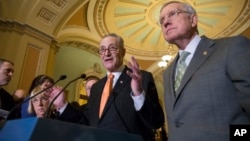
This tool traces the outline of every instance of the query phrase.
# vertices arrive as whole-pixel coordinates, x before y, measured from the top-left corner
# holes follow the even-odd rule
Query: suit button
[[[181,126],[185,123],[180,122],[175,122],[175,124],[176,128],[182,127]]]

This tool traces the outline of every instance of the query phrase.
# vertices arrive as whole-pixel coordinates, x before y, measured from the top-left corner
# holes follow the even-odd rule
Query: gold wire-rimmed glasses
[[[169,13],[162,17],[160,17],[160,24],[162,25],[165,20],[168,19],[166,20],[171,20],[175,19],[178,15],[178,14],[183,13],[192,14],[189,12],[184,10],[176,9],[174,10],[169,12]]]

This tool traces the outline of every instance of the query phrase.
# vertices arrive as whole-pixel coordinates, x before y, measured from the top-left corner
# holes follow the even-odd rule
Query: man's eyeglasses
[[[170,12],[164,16],[162,18],[161,16],[160,23],[162,25],[164,21],[164,20],[168,19],[166,20],[171,20],[175,19],[178,15],[178,14],[183,13],[192,14],[190,12],[182,10],[176,9],[175,10]]]
[[[98,53],[101,55],[103,55],[107,52],[105,51],[109,51],[111,53],[117,53],[118,48],[116,47],[112,47],[105,49],[106,48],[102,48],[98,50]]]

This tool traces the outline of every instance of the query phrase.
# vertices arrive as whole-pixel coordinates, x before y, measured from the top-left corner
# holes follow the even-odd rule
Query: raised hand
[[[54,102],[53,104],[57,110],[58,110],[63,107],[66,103],[65,96],[65,92],[63,91],[57,98]],[[59,86],[54,86],[50,95],[50,102],[61,92],[63,88]]]
[[[127,71],[127,74],[132,78],[131,83],[131,88],[134,96],[137,96],[141,94],[143,90],[142,87],[142,75],[140,70],[139,65],[135,58],[132,55],[131,59],[132,60],[128,62],[128,67],[133,71],[131,72],[132,71]]]

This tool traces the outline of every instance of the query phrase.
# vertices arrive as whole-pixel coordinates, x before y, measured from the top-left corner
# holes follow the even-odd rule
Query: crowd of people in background
[[[12,108],[16,108],[18,112],[17,112],[13,118],[19,118],[40,117],[45,117],[50,100],[51,99],[50,94],[52,93],[53,89],[56,89],[56,87],[51,87],[54,83],[54,79],[49,76],[45,75],[39,75],[35,77],[31,83],[29,90],[27,93],[22,89],[18,89],[11,95],[12,99],[9,95],[11,94],[6,95],[4,94],[9,93],[2,88],[1,89],[1,104],[1,109],[8,111],[12,111]],[[93,84],[99,80],[99,78],[95,76],[89,76],[89,77],[85,79],[85,83],[86,95],[88,98],[90,94],[90,90]],[[81,105],[76,101],[74,101],[70,103],[77,108],[77,110],[83,109],[83,108],[87,104]],[[6,106],[5,101],[6,103],[5,97],[9,98],[14,100],[14,104],[11,105],[13,106]],[[0,59],[9,63],[11,61],[4,59]],[[53,116],[53,109],[52,112],[48,115]],[[3,86],[8,84],[7,83],[3,83],[2,87]],[[44,89],[48,89],[47,90],[43,92]],[[9,100],[7,101],[11,101],[13,100]],[[12,76],[12,72],[11,75],[9,76]],[[16,107],[14,106],[19,105]],[[8,69],[10,68],[5,68]]]

